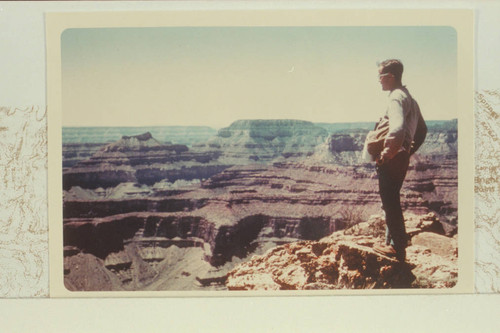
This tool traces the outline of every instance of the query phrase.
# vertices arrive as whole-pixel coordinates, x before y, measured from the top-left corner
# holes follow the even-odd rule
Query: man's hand
[[[385,162],[385,158],[382,156],[378,156],[376,159],[376,165],[379,166],[383,165]]]
[[[410,147],[409,151],[409,155],[411,156],[416,152],[415,147],[415,141],[412,141]]]

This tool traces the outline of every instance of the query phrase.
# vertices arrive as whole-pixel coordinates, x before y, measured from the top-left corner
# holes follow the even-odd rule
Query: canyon
[[[376,173],[372,163],[359,162],[367,129],[348,126],[329,127],[298,120],[240,120],[220,130],[213,136],[201,142],[187,144],[158,141],[150,132],[127,135],[111,143],[95,142],[69,143],[63,145],[63,229],[65,285],[71,291],[112,290],[246,290],[229,276],[243,276],[232,272],[252,262],[252,258],[286,246],[323,247],[324,239],[336,235],[328,244],[341,244],[340,235],[353,249],[376,235],[363,234],[365,241],[350,238],[345,232],[370,221],[381,212]],[[433,224],[439,224],[439,237],[453,240],[457,233],[457,140],[456,123],[441,122],[429,127],[428,139],[413,159],[402,192],[402,203],[409,220],[420,220],[432,213]],[[435,287],[439,282],[418,285],[412,282],[406,287]],[[455,262],[452,248],[446,257],[451,267]],[[373,287],[397,287],[397,283],[385,285],[379,281]],[[328,245],[331,253],[340,251],[337,245]],[[362,250],[363,256],[372,255],[369,250]],[[394,263],[385,260],[387,268]],[[293,288],[303,289],[304,285]]]

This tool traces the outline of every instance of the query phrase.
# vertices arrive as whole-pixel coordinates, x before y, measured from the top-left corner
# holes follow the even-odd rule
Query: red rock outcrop
[[[249,261],[239,265],[227,275],[226,287],[230,290],[294,290],[398,288],[452,288],[457,282],[458,272],[457,259],[458,255],[456,238],[450,238],[428,230],[440,231],[439,222],[433,213],[425,216],[407,215],[412,244],[407,249],[407,263],[400,263],[393,259],[377,253],[372,249],[374,244],[383,242],[382,238],[384,221],[380,216],[374,216],[363,224],[354,226],[344,231],[339,231],[318,241],[308,241],[286,244],[269,250],[266,254],[254,257]]]

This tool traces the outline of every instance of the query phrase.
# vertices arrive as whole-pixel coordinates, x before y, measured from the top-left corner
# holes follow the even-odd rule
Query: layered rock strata
[[[364,142],[369,129],[364,128],[355,128],[348,130],[338,130],[331,133],[325,141],[316,147],[313,157],[316,161],[341,165],[362,165],[367,163],[361,159]],[[457,163],[458,151],[458,142],[457,125],[456,121],[435,121],[428,124],[428,132],[424,143],[420,148],[416,156],[431,162],[435,167],[443,163]],[[367,127],[366,123],[362,123],[363,127]]]
[[[71,168],[67,169],[63,172],[63,186],[66,191],[75,186],[93,189],[115,187],[122,183],[131,182],[142,184],[152,185],[163,180],[173,182],[180,180],[206,179],[230,166],[216,161],[221,153],[215,152],[205,152],[199,153],[190,151],[188,147],[184,145],[163,144],[154,139],[149,132],[134,136],[123,136],[121,140],[103,147],[88,159],[79,162]]]
[[[328,137],[328,132],[324,129],[306,121],[282,119],[284,120],[240,120],[236,121],[229,126],[218,131],[217,135],[207,142],[194,145],[195,148],[221,151],[222,158],[229,160],[233,160],[240,161],[235,164],[247,163],[250,161],[262,163],[267,163],[277,158],[296,158],[311,155],[314,151],[316,146],[322,143]]]
[[[218,271],[225,265],[230,268],[231,264],[256,252],[280,244],[301,240],[316,240],[364,220],[367,216],[381,210],[374,171],[356,167],[344,167],[291,163],[277,163],[273,166],[265,167],[260,165],[232,167],[203,182],[166,197],[150,197],[115,200],[65,200],[64,243],[73,252],[68,252],[68,263],[76,253],[94,256],[103,262],[125,251],[129,255],[120,255],[120,275],[133,269],[129,246],[135,249],[135,259],[156,249],[167,250],[171,248],[198,248],[196,256]],[[421,214],[427,213],[429,209],[421,191],[436,191],[438,184],[416,189],[405,188],[403,203],[406,210]],[[200,276],[207,276],[208,268],[204,271],[178,277],[182,281],[191,279],[191,288],[201,288],[206,279],[192,280]],[[410,187],[418,183],[418,173],[423,171],[411,170],[409,174]],[[454,226],[444,223],[449,234],[455,230]],[[170,283],[168,288],[178,288],[179,284]],[[168,258],[159,256],[156,260],[160,262]],[[156,283],[157,278],[152,278],[150,283]],[[434,184],[432,179],[426,181]]]
[[[65,143],[63,146],[63,170],[75,166],[79,162],[90,158],[102,148],[107,144],[101,143]]]

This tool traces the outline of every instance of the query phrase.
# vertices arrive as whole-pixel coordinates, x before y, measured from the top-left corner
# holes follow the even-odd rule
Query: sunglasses
[[[385,73],[383,74],[379,74],[378,77],[379,79],[386,76],[391,75],[391,77],[393,77],[391,73]]]

